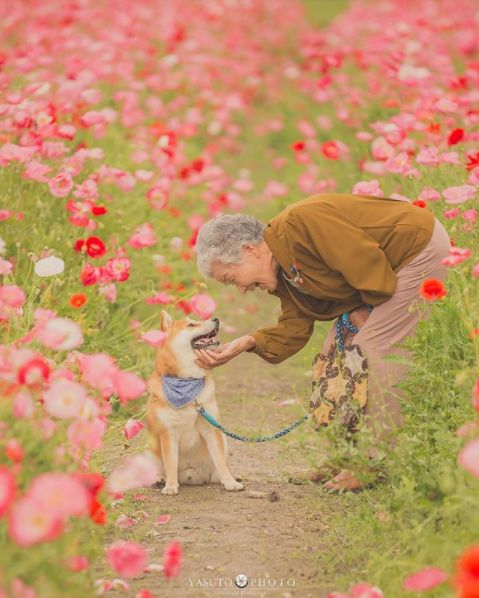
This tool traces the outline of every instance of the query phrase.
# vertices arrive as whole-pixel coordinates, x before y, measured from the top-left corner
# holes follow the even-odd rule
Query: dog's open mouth
[[[204,349],[204,348],[217,346],[221,343],[216,339],[219,328],[219,324],[212,331],[206,334],[197,336],[193,338],[191,342],[191,346],[195,349]]]

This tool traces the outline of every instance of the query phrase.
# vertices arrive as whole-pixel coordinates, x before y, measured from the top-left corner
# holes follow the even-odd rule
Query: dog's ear
[[[166,332],[171,326],[173,322],[173,321],[170,315],[164,310],[161,311],[160,320],[160,330],[164,332]]]

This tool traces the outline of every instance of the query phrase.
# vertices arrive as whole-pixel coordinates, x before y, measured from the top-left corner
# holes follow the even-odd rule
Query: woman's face
[[[243,261],[239,264],[224,264],[218,261],[215,262],[213,268],[213,278],[224,284],[234,284],[242,294],[257,288],[264,290],[274,290],[277,285],[277,272],[279,265],[266,244],[263,240],[259,245],[247,245],[243,246]]]

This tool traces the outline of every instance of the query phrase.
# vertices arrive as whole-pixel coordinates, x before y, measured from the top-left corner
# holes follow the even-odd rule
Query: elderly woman
[[[432,212],[403,200],[373,196],[328,193],[315,195],[289,205],[266,224],[249,215],[219,215],[201,226],[196,242],[197,266],[202,274],[227,285],[233,283],[242,294],[258,288],[280,298],[281,311],[276,325],[263,328],[242,336],[214,350],[196,349],[197,363],[207,369],[224,364],[245,351],[255,353],[268,363],[279,364],[303,348],[313,333],[315,321],[333,320],[349,312],[350,322],[360,331],[347,333],[343,342],[354,340],[369,360],[366,412],[379,440],[402,424],[398,389],[393,389],[394,384],[406,373],[409,364],[382,360],[384,356],[395,354],[412,358],[405,349],[395,345],[412,334],[417,323],[426,313],[424,309],[414,309],[415,301],[421,302],[419,291],[422,282],[429,278],[445,280],[446,268],[440,261],[449,254],[450,240],[445,228]],[[352,471],[342,470],[326,484],[326,488],[355,490],[363,487]],[[326,354],[337,333],[335,320],[321,351]]]

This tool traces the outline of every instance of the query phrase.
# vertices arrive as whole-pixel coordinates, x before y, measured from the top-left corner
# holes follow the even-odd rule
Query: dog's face
[[[167,334],[166,340],[161,348],[170,350],[168,351],[174,354],[177,370],[183,372],[183,375],[194,375],[193,370],[197,372],[198,366],[193,362],[197,359],[194,349],[209,348],[213,348],[221,344],[217,338],[219,330],[219,322],[218,318],[201,321],[188,317],[178,320],[173,320],[167,312],[162,310],[160,318],[160,329]],[[199,368],[203,372],[203,368]]]

